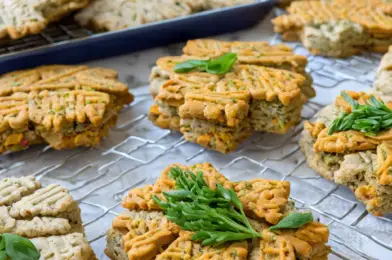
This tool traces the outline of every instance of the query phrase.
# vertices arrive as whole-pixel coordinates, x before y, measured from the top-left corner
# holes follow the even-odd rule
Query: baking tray
[[[211,10],[173,19],[156,22],[118,31],[95,34],[78,26],[71,16],[58,23],[51,25],[40,34],[13,41],[6,40],[0,41],[0,73],[46,64],[73,64],[103,58],[154,47],[167,45],[171,43],[184,41],[189,39],[206,37],[212,35],[235,31],[249,27],[258,23],[271,10],[276,0],[258,0],[254,3]]]
[[[230,179],[239,180],[258,178],[275,179],[284,179],[291,182],[291,197],[299,208],[311,209],[316,217],[330,229],[330,242],[333,252],[329,259],[372,260],[392,260],[392,216],[375,217],[367,213],[364,206],[358,201],[350,190],[322,178],[308,168],[298,146],[298,141],[302,128],[302,124],[283,136],[261,133],[255,134],[233,153],[226,155],[204,149],[197,145],[185,141],[180,134],[155,127],[147,118],[147,113],[152,101],[149,95],[148,85],[130,90],[136,95],[135,101],[120,113],[118,124],[99,148],[56,151],[46,146],[35,146],[26,151],[15,153],[0,157],[0,177],[35,175],[44,185],[58,183],[70,189],[72,196],[79,201],[87,237],[100,260],[107,260],[103,253],[105,246],[105,232],[109,228],[114,217],[123,211],[120,205],[122,197],[131,189],[153,183],[162,170],[172,163],[194,164],[201,162],[210,162]],[[359,91],[368,89],[372,84],[381,56],[376,54],[367,53],[347,59],[335,59],[311,56],[300,44],[287,43],[299,54],[306,55],[309,61],[307,69],[315,81],[314,85],[318,95],[304,106],[303,120],[312,118],[326,104],[330,104],[342,89],[355,89]],[[150,50],[102,61],[94,61],[89,65],[113,67],[122,66],[121,77],[128,76],[134,77],[145,73],[152,61],[165,50]],[[266,25],[223,38],[247,39],[271,29],[270,21],[265,21]],[[270,40],[274,43],[281,43],[281,39],[277,36]],[[180,51],[182,46],[170,46],[172,51]]]

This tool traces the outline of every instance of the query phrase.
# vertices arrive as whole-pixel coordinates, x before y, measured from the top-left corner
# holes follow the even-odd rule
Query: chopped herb
[[[232,258],[233,256],[234,260],[238,255],[238,254],[237,250],[233,250],[235,251],[231,252],[230,256],[231,255]]]
[[[284,121],[282,119],[278,119],[278,124],[281,129],[284,129],[285,127]]]
[[[252,189],[253,187],[252,183],[248,182],[245,182],[245,185],[246,189]]]
[[[211,139],[210,144],[211,148],[215,149],[216,148],[216,144],[215,139]]]
[[[233,80],[229,79],[229,84],[230,88],[234,88],[235,86]]]

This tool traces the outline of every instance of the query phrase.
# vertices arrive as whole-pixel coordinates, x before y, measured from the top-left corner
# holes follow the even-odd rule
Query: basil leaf
[[[237,55],[234,53],[228,53],[224,55],[215,59],[209,60],[211,61],[207,64],[206,71],[211,74],[216,74],[218,75],[227,73],[231,68],[233,66],[237,59]]]
[[[227,53],[223,55],[214,59],[206,60],[189,60],[179,63],[175,64],[174,71],[177,73],[186,73],[195,70],[212,74],[220,75],[228,72],[233,66],[237,59],[237,54],[233,53]]]
[[[39,252],[34,245],[29,239],[12,234],[5,233],[4,235],[3,233],[3,238],[5,241],[5,245],[6,255],[13,260],[37,260],[41,257]]]
[[[0,260],[7,260],[8,257],[7,256],[6,252],[4,251],[0,251]]]
[[[308,223],[313,221],[313,218],[312,213],[291,213],[280,221],[278,224],[270,227],[269,230],[285,229],[298,228]]]
[[[206,67],[208,62],[210,62],[207,60],[189,60],[181,63],[177,63],[174,68],[174,71],[178,73],[186,73],[197,69],[201,71],[206,71]]]
[[[5,240],[4,240],[2,235],[0,233],[0,251],[6,250],[5,249]]]

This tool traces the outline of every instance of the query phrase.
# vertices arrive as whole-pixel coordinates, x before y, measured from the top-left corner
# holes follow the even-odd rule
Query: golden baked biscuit
[[[311,84],[312,80],[305,70],[307,61],[305,56],[295,55],[287,45],[278,45],[272,46],[265,42],[228,42],[209,39],[189,40],[183,50],[184,55],[163,57],[157,60],[157,64],[152,70],[150,77],[151,86],[150,90],[155,102],[150,109],[149,118],[154,124],[162,128],[180,131],[187,141],[196,143],[204,147],[224,153],[233,152],[243,140],[247,139],[254,131],[261,131],[279,134],[284,134],[301,121],[301,112],[303,104],[315,94]],[[237,60],[228,73],[218,75],[196,70],[185,73],[179,73],[174,71],[176,64],[192,60],[207,60],[215,58],[229,52],[237,54]]]
[[[276,32],[281,33],[285,40],[301,40],[305,46],[313,53],[317,55],[334,56],[342,57],[354,55],[362,50],[370,50],[378,52],[386,52],[391,44],[392,22],[391,12],[392,6],[390,2],[381,0],[341,0],[319,1],[295,1],[287,8],[288,14],[284,14],[272,20]]]
[[[190,166],[175,164],[168,167],[158,178],[154,184],[131,190],[123,201],[123,207],[129,210],[116,217],[107,233],[107,245],[105,252],[112,260],[150,259],[165,260],[197,259],[202,260],[219,260],[223,259],[238,260],[256,260],[271,259],[275,260],[315,259],[326,260],[331,250],[327,244],[329,235],[328,227],[320,223],[312,221],[298,228],[270,231],[269,227],[293,212],[294,203],[289,201],[290,186],[289,182],[258,179],[239,182],[233,182],[227,179],[209,163],[203,163]],[[173,167],[179,170],[196,174],[203,174],[203,178],[207,186],[214,191],[219,183],[227,189],[232,189],[237,195],[243,207],[250,224],[254,230],[260,234],[261,239],[229,241],[223,244],[212,246],[206,246],[192,238],[195,233],[184,229],[170,221],[170,217],[162,213],[162,209],[152,199],[153,195],[165,200],[163,193],[171,191],[176,189],[176,182],[171,177]],[[203,231],[209,232],[208,226]]]
[[[118,112],[133,100],[133,96],[128,91],[128,87],[117,80],[117,73],[112,70],[100,68],[90,68],[83,66],[52,65],[40,67],[35,69],[12,72],[0,76],[0,83],[2,87],[0,91],[0,152],[23,150],[34,144],[47,143],[56,149],[74,148],[80,146],[97,146],[103,137],[107,135],[110,127],[115,125]]]

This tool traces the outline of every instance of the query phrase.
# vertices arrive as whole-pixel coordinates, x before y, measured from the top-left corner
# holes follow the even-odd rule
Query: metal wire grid
[[[3,56],[29,50],[36,48],[43,47],[51,44],[65,41],[75,39],[86,37],[93,33],[81,27],[74,21],[72,17],[68,17],[58,22],[60,23],[51,24],[44,30],[40,33],[36,35],[32,35],[18,40],[12,40],[6,39],[0,40],[0,58]]]
[[[234,153],[225,155],[203,149],[196,145],[186,142],[180,134],[157,128],[148,121],[146,114],[152,101],[148,94],[147,86],[139,90],[134,103],[121,112],[118,125],[112,132],[99,149],[81,149],[65,151],[57,151],[41,146],[33,147],[27,151],[8,155],[0,159],[0,177],[34,175],[45,185],[52,183],[59,183],[70,190],[74,198],[80,202],[87,235],[99,259],[106,259],[103,253],[105,245],[105,233],[111,224],[113,217],[123,211],[120,205],[121,199],[127,191],[135,187],[152,183],[164,168],[171,163],[191,164],[208,161],[223,172],[229,179],[236,180],[250,179],[258,177],[291,181],[291,197],[296,203],[297,207],[311,209],[318,218],[329,227],[331,233],[329,242],[333,249],[334,259],[392,259],[392,217],[377,218],[368,214],[362,204],[357,201],[351,191],[326,180],[317,175],[308,168],[297,144],[303,125],[297,127],[283,137],[264,133],[255,134]],[[372,54],[367,54],[343,60],[314,57],[308,54],[304,48],[297,44],[293,44],[295,51],[308,56],[309,62],[308,68],[314,79],[318,98],[306,104],[303,113],[303,119],[311,119],[324,104],[331,102],[341,89],[364,89],[371,85],[380,56]],[[280,37],[274,37],[273,42],[278,43]]]

